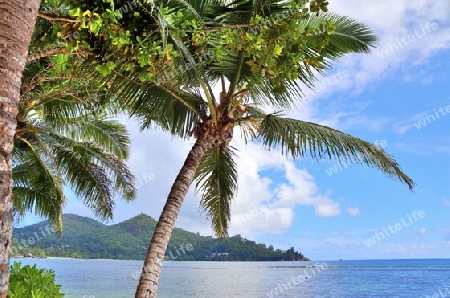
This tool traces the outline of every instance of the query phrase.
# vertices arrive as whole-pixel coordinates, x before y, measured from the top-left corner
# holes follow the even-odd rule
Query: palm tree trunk
[[[186,194],[192,182],[197,169],[210,143],[204,137],[199,137],[189,153],[172,187],[167,200],[153,234],[144,264],[142,272],[135,296],[137,298],[151,298],[156,297],[160,273],[162,268],[164,257],[177,217]]]
[[[8,290],[9,270],[9,260],[11,251],[13,218],[12,213],[13,209],[12,196],[12,155],[13,141],[16,128],[16,118],[18,111],[17,107],[20,97],[20,89],[22,76],[28,52],[28,48],[32,35],[38,11],[40,4],[40,0],[10,0],[0,2],[0,124],[0,298],[6,298]]]

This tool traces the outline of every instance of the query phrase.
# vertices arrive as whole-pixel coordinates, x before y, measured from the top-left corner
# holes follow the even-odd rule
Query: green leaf
[[[119,44],[124,45],[130,44],[130,39],[125,37],[120,37],[118,41],[119,41]]]
[[[138,77],[141,82],[146,82],[151,80],[152,78],[151,74],[148,72],[144,70],[145,71],[140,72]]]
[[[109,66],[107,65],[99,65],[94,68],[104,76],[106,77],[107,76],[110,74],[111,74],[111,70]]]
[[[81,15],[84,17],[88,16],[89,18],[91,16],[91,12],[88,10],[87,10]]]
[[[274,48],[273,54],[276,55],[278,55],[282,53],[283,49],[283,47],[278,44],[276,44]]]
[[[81,9],[80,7],[76,7],[78,8],[70,9],[68,12],[69,15],[75,17],[80,17],[81,15]]]
[[[56,298],[61,298],[65,295],[60,290],[61,286],[56,284],[55,279],[55,274],[53,270],[41,269],[37,269],[36,265],[30,266],[29,264],[22,267],[20,262],[14,262],[10,267],[10,278],[8,288],[8,297],[28,297],[45,298],[49,297]]]

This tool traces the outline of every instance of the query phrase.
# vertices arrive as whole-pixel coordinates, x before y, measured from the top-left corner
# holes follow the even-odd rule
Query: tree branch
[[[68,51],[66,47],[64,46],[60,47],[52,48],[42,51],[39,51],[35,53],[30,53],[27,58],[27,63],[28,63],[41,59],[41,58],[50,56],[56,54],[63,53],[67,53]]]
[[[77,55],[85,57],[90,56],[95,57],[96,55],[92,53],[82,50],[74,51],[69,53],[69,52],[66,47],[62,45],[63,46],[48,49],[40,50],[36,52],[32,53],[29,54],[27,58],[27,63],[29,63],[38,60],[42,58],[51,56],[52,55],[62,53],[66,54]]]
[[[65,17],[52,16],[45,13],[41,11],[39,11],[38,14],[38,16],[49,21],[61,21],[75,23],[78,21],[71,18]]]

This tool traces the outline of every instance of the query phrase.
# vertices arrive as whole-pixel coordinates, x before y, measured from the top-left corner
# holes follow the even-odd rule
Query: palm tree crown
[[[239,1],[233,2],[205,1],[163,2],[169,7],[163,12],[153,5],[153,14],[164,17],[164,37],[183,53],[174,60],[175,66],[167,66],[156,81],[143,84],[117,77],[110,90],[120,98],[126,109],[141,120],[142,128],[158,126],[179,137],[205,139],[206,155],[202,158],[195,177],[197,189],[202,196],[201,206],[212,220],[213,228],[217,235],[226,236],[230,218],[230,201],[236,194],[237,183],[236,154],[229,144],[238,128],[246,139],[261,143],[266,149],[279,148],[283,154],[298,158],[336,158],[343,161],[369,165],[405,183],[412,189],[414,183],[401,169],[393,158],[377,146],[328,127],[309,122],[283,117],[280,111],[286,112],[297,104],[304,96],[303,88],[313,88],[315,79],[336,60],[348,53],[368,53],[377,39],[368,27],[348,17],[326,12],[321,1],[311,2],[313,13],[305,9],[305,4],[297,4],[285,1]],[[200,27],[200,31],[187,31],[185,39],[176,29],[185,26],[189,19]],[[173,16],[182,4],[191,9],[181,19]],[[213,89],[221,89],[215,95]]]
[[[36,214],[49,218],[62,231],[62,211],[66,200],[64,186],[68,187],[102,220],[113,218],[114,198],[122,198],[128,201],[135,197],[134,178],[124,162],[128,158],[129,140],[125,127],[116,121],[108,118],[107,103],[102,91],[82,77],[69,77],[70,73],[64,67],[70,58],[60,54],[55,56],[43,58],[28,64],[25,70],[21,91],[21,99],[19,103],[18,125],[16,131],[13,154],[13,199],[16,212],[19,216],[34,210]]]

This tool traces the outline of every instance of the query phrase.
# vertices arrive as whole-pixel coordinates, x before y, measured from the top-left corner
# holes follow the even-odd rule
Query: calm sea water
[[[216,298],[241,297],[425,297],[450,297],[450,259],[429,259],[415,260],[378,260],[306,262],[166,262],[161,277],[158,297],[212,297]],[[38,267],[55,269],[57,280],[68,298],[112,298],[133,297],[138,280],[134,278],[138,276],[142,265],[142,261],[101,260],[48,259],[19,259],[24,264],[38,263]]]

